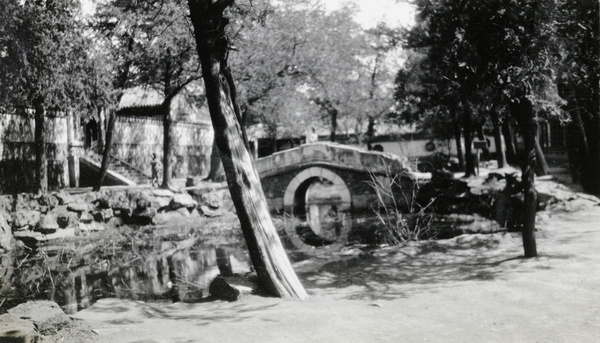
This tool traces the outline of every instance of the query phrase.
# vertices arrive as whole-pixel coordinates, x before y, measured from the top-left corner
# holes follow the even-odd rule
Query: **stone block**
[[[19,318],[9,314],[0,315],[0,342],[11,343],[35,343],[40,342],[40,336],[32,322],[28,320]]]
[[[35,227],[40,219],[40,214],[38,211],[21,209],[17,211],[13,216],[13,228],[17,230],[22,228],[26,229]]]
[[[93,221],[93,217],[89,212],[85,211],[86,212],[82,212],[80,217],[79,218],[79,222],[84,223],[90,223]]]
[[[241,294],[240,290],[230,285],[223,277],[217,276],[211,283],[209,287],[209,292],[212,297],[222,300],[226,301],[230,301],[230,302],[238,300]]]
[[[71,203],[75,201],[74,200],[72,196],[68,193],[63,190],[60,191],[54,194],[54,195],[58,201],[58,204],[61,205],[66,205]]]
[[[59,305],[51,301],[38,300],[40,301],[31,301],[19,305],[7,311],[11,316],[31,321],[35,326],[40,334],[44,335],[58,331],[63,327],[69,324],[69,318],[62,310]]]
[[[87,203],[79,202],[78,203],[74,203],[68,204],[67,209],[67,210],[80,213],[88,211],[89,208]]]
[[[212,192],[202,194],[200,200],[200,204],[208,206],[209,208],[216,209],[221,207],[223,203],[223,200],[222,193],[216,191],[212,191]]]
[[[95,221],[100,222],[107,222],[108,220],[114,216],[113,210],[110,208],[103,208],[92,213],[92,215]]]
[[[179,194],[174,194],[172,201],[171,199],[170,207],[174,210],[184,207],[189,209],[194,208],[198,206],[198,204],[189,194],[185,193],[177,193]]]
[[[42,233],[52,233],[59,229],[60,228],[55,217],[51,214],[47,214],[49,215],[43,215],[37,225],[35,230],[38,231]]]
[[[222,215],[222,211],[219,209],[214,209],[210,207],[205,205],[201,205],[199,208],[200,212],[203,216],[211,218],[214,217],[218,217]]]

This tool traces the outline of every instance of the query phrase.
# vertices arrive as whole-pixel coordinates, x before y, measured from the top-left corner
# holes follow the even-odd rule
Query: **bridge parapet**
[[[375,173],[385,173],[394,172],[411,171],[407,159],[388,153],[372,151],[365,151],[357,148],[339,144],[327,142],[320,142],[302,145],[298,147],[273,154],[269,156],[260,158],[256,160],[256,167],[258,172],[261,177],[273,175],[280,173],[291,168],[296,168],[311,164],[324,164],[361,171]]]

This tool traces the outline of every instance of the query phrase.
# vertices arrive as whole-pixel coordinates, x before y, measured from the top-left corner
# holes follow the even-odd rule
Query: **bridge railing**
[[[260,177],[273,175],[288,169],[300,167],[307,164],[321,163],[330,165],[373,173],[395,171],[399,172],[406,171],[411,172],[410,164],[407,159],[388,153],[372,151],[365,151],[357,148],[339,144],[326,142],[321,142],[302,145],[298,147],[276,153],[272,155],[260,158],[256,160],[256,167]]]

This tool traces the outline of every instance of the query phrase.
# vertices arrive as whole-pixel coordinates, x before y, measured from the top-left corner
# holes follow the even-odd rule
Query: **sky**
[[[409,4],[407,0],[320,0],[328,10],[334,10],[341,7],[343,3],[352,2],[359,6],[359,11],[355,19],[360,24],[366,28],[374,27],[377,23],[382,21],[393,27],[398,26],[408,27],[414,23],[414,6]]]
[[[378,22],[383,21],[392,27],[399,26],[410,26],[414,21],[414,7],[409,4],[407,0],[320,0],[328,10],[334,10],[341,7],[344,2],[353,2],[358,5],[359,11],[355,19],[360,24],[366,28],[374,27]],[[89,15],[93,12],[93,3],[98,0],[81,0],[84,12]]]

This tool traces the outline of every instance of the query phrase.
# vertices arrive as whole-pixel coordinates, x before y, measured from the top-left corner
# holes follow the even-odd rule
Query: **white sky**
[[[402,26],[406,27],[414,24],[414,6],[408,3],[408,0],[320,0],[328,10],[334,10],[340,7],[343,3],[352,2],[359,6],[359,12],[355,18],[357,22],[366,28],[375,26],[382,21],[393,27]]]
[[[400,26],[411,26],[414,22],[414,6],[408,3],[408,0],[321,0],[328,10],[333,10],[339,8],[344,2],[353,2],[359,6],[359,12],[356,17],[357,22],[367,28],[375,26],[377,23],[382,21],[393,27]],[[84,13],[88,15],[93,13],[93,4],[99,0],[81,0],[83,7]]]

